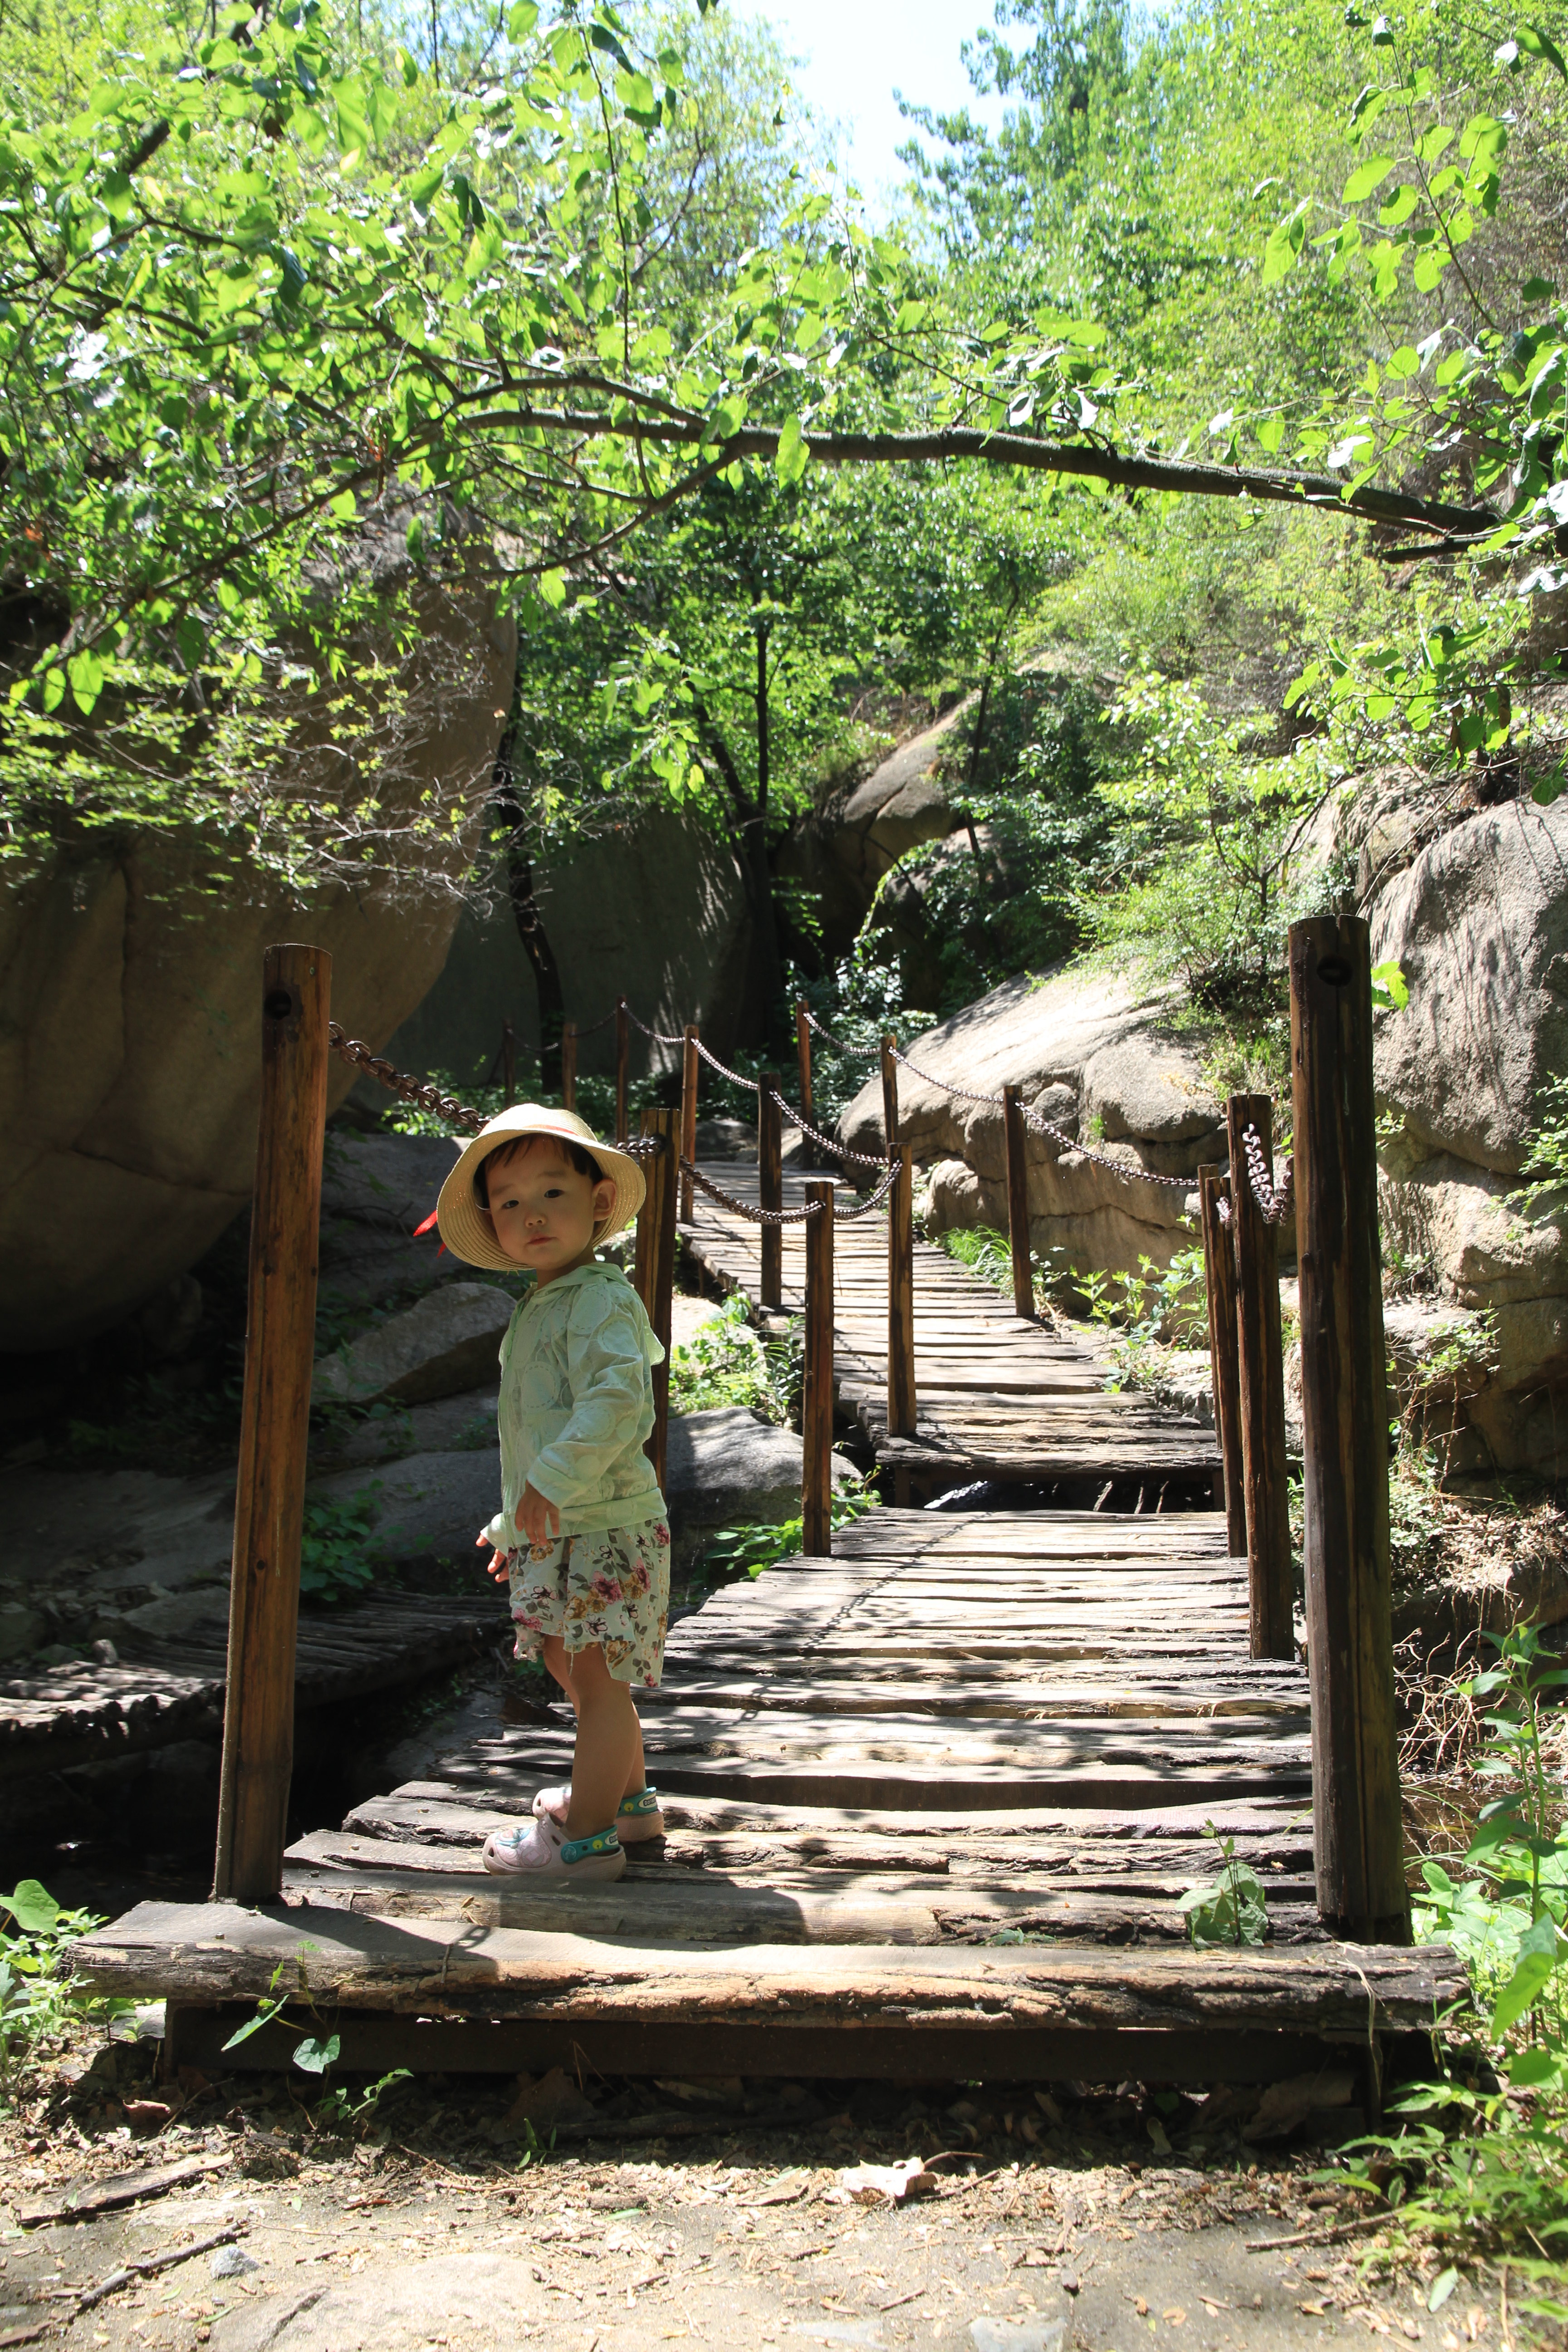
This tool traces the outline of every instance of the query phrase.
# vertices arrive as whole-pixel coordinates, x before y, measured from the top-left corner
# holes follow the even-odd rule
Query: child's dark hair
[[[547,1140],[557,1144],[574,1171],[596,1184],[605,1180],[605,1171],[587,1149],[572,1138],[551,1135],[521,1135],[501,1142],[477,1165],[472,1180],[475,1198],[480,1209],[489,1211],[488,1175],[492,1164],[499,1169],[536,1142]]]

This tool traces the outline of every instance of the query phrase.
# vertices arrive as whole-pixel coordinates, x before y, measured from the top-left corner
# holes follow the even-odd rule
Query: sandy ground
[[[1391,2275],[1369,2236],[1269,2252],[1250,2242],[1334,2227],[1356,2210],[1323,2180],[1321,2151],[1249,2150],[1236,2136],[1159,2155],[1140,2098],[1065,2100],[1052,2126],[1026,2094],[973,2086],[813,2086],[839,2105],[803,2131],[748,2133],[744,2122],[695,2138],[528,2153],[502,2121],[517,2084],[462,2076],[401,2085],[348,2137],[331,2137],[269,2077],[186,2089],[190,2103],[153,2137],[132,2137],[125,2103],[173,2095],[127,2079],[145,2063],[123,2053],[77,2073],[80,2080],[0,2129],[5,2229],[0,2249],[0,2346],[51,2338],[77,2347],[211,2347],[219,2352],[391,2352],[540,2344],[573,2352],[661,2346],[963,2347],[963,2352],[1131,2352],[1135,2346],[1290,2347],[1372,2335],[1437,2347],[1524,2345],[1490,2289],[1465,2280],[1435,2315],[1426,2306],[1436,2258]],[[72,2184],[195,2155],[217,2158],[213,2173],[125,2215],[20,2231],[17,2212],[55,2201]],[[846,2169],[949,2147],[961,2144],[919,2200],[863,2206],[843,2183]],[[74,2294],[132,2262],[199,2243],[227,2229],[235,2238],[79,2311]],[[979,2121],[954,2123],[955,2098]]]

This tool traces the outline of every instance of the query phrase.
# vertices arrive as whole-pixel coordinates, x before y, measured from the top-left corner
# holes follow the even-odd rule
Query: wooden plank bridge
[[[639,1696],[651,1777],[663,1792],[668,1835],[608,1888],[534,1887],[482,1874],[482,1838],[571,1768],[570,1723],[501,1728],[290,1851],[280,1906],[144,1905],[78,1948],[82,1970],[103,1990],[174,1999],[171,2056],[207,2067],[281,1960],[343,2038],[343,2063],[532,2068],[573,2060],[616,2071],[1250,2080],[1367,2052],[1368,2034],[1423,2026],[1460,1985],[1449,1955],[1331,1942],[1312,1905],[1308,1698],[1298,1665],[1247,1656],[1246,1566],[1226,1557],[1218,1514],[937,1513],[882,1508],[842,1533],[832,1559],[793,1562],[719,1594],[672,1631],[663,1688]],[[1213,1868],[1209,1820],[1265,1877],[1274,1940],[1262,1950],[1194,1953],[1184,1943],[1180,1893]],[[222,2063],[278,2063],[291,2042],[279,2031]]]
[[[1095,1367],[939,1253],[914,1245],[913,1322],[896,1304],[920,1401],[912,1436],[890,1438],[878,1362],[908,1265],[878,1215],[835,1226],[819,1181],[806,1261],[806,1557],[719,1593],[672,1631],[662,1689],[638,1697],[668,1832],[611,1887],[534,1886],[483,1875],[482,1839],[570,1770],[570,1717],[501,1728],[283,1854],[289,1601],[258,1580],[261,1505],[236,1524],[236,1643],[258,1644],[262,1680],[231,1670],[225,1775],[238,1794],[219,1837],[218,1884],[246,1900],[142,1906],[76,1948],[79,1971],[102,1991],[170,2000],[167,2060],[215,2069],[233,2025],[279,1983],[341,2034],[342,2065],[499,2069],[580,2063],[607,2072],[1240,2081],[1364,2056],[1373,2107],[1384,2036],[1430,2027],[1465,1983],[1447,1948],[1409,1948],[1394,1745],[1385,1518],[1349,1510],[1387,1471],[1372,1139],[1370,959],[1365,924],[1336,918],[1291,932],[1308,1510],[1305,1562],[1311,1688],[1287,1622],[1259,1609],[1266,1450],[1283,1457],[1283,1427],[1263,1429],[1251,1332],[1259,1281],[1273,1286],[1270,1232],[1237,1250],[1248,1559],[1231,1556],[1224,1514],[1187,1508],[1217,1461],[1210,1437],[1142,1401],[1108,1395]],[[1182,1890],[1213,1872],[1210,1822],[1265,1881],[1272,1938],[1264,1948],[1193,1950],[1183,1937]],[[895,1477],[898,1499],[828,1538],[825,1485],[834,1385]],[[676,1226],[673,1115],[663,1111],[638,1255],[645,1297],[666,1314]],[[759,1297],[761,1251],[745,1213],[704,1202],[687,1229],[691,1251],[721,1282]],[[269,1086],[287,1066],[286,1023],[314,989],[324,1059],[324,957],[287,948],[268,956]],[[1060,1508],[963,1513],[905,1507],[909,1492],[963,1475],[1052,1486]],[[800,1305],[801,1227],[788,1228],[765,1285],[771,1302]],[[278,2021],[242,2044],[238,2063],[286,2064],[298,2026]],[[309,1326],[271,1393],[295,1397],[301,1462]],[[1079,1480],[1134,1501],[1133,1509],[1072,1508]],[[304,1213],[258,1183],[277,1233]],[[253,1285],[290,1263],[283,1244],[253,1259]],[[292,1456],[256,1454],[283,1495]]]
[[[835,1239],[835,1384],[840,1412],[858,1421],[880,1466],[896,1473],[902,1500],[968,1480],[991,1480],[1090,1490],[1089,1503],[1110,1481],[1113,1498],[1151,1509],[1207,1498],[1220,1471],[1221,1456],[1212,1432],[1135,1392],[1110,1392],[1103,1368],[1079,1345],[1018,1316],[1007,1297],[931,1243],[913,1243],[913,1353],[919,1419],[912,1438],[888,1433],[889,1244],[887,1217],[875,1213],[837,1225]],[[756,1223],[698,1192],[692,1221],[679,1229],[690,1257],[725,1290],[740,1290],[759,1316],[763,1311],[761,1236]],[[805,1227],[795,1223],[782,1228],[782,1310],[795,1315],[805,1309]],[[760,1199],[757,1170],[728,1164],[702,1170],[716,1185],[752,1206]],[[806,1178],[792,1171],[781,1179],[785,1208],[803,1205]]]

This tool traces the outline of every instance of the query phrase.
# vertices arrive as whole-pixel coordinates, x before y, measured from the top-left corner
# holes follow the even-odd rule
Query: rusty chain
[[[887,1159],[857,1152],[816,1129],[773,1087],[769,1090],[779,1106],[782,1115],[806,1139],[841,1160],[868,1168],[883,1169],[889,1164]]]
[[[750,1222],[761,1225],[779,1225],[805,1223],[818,1212],[818,1204],[774,1210],[763,1209],[721,1189],[682,1156],[679,1164],[680,1172],[718,1202]],[[835,1223],[851,1222],[879,1207],[899,1174],[898,1166],[889,1163],[881,1183],[866,1199],[851,1208],[841,1208],[835,1203],[833,1213]]]
[[[329,1046],[343,1060],[366,1071],[389,1091],[468,1133],[479,1133],[489,1125],[489,1116],[464,1105],[430,1084],[397,1070],[387,1059],[375,1055],[361,1041],[348,1037],[340,1024],[329,1022]],[[665,1149],[665,1139],[653,1134],[606,1146],[638,1160],[652,1160]]]
[[[1265,1164],[1260,1138],[1253,1126],[1249,1125],[1243,1130],[1243,1144],[1250,1188],[1258,1209],[1266,1223],[1275,1226],[1283,1222],[1291,1208],[1294,1179],[1294,1156],[1288,1160],[1283,1181],[1277,1192]]]

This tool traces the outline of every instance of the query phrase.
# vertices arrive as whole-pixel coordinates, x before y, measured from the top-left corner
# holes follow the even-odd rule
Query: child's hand
[[[561,1524],[559,1508],[531,1485],[527,1484],[515,1511],[515,1524],[532,1547],[558,1540]]]
[[[507,1583],[510,1580],[508,1556],[500,1549],[493,1549],[491,1559],[486,1564],[487,1571],[497,1582]],[[481,1532],[476,1538],[476,1545],[479,1548],[485,1548],[491,1540],[486,1532]]]

